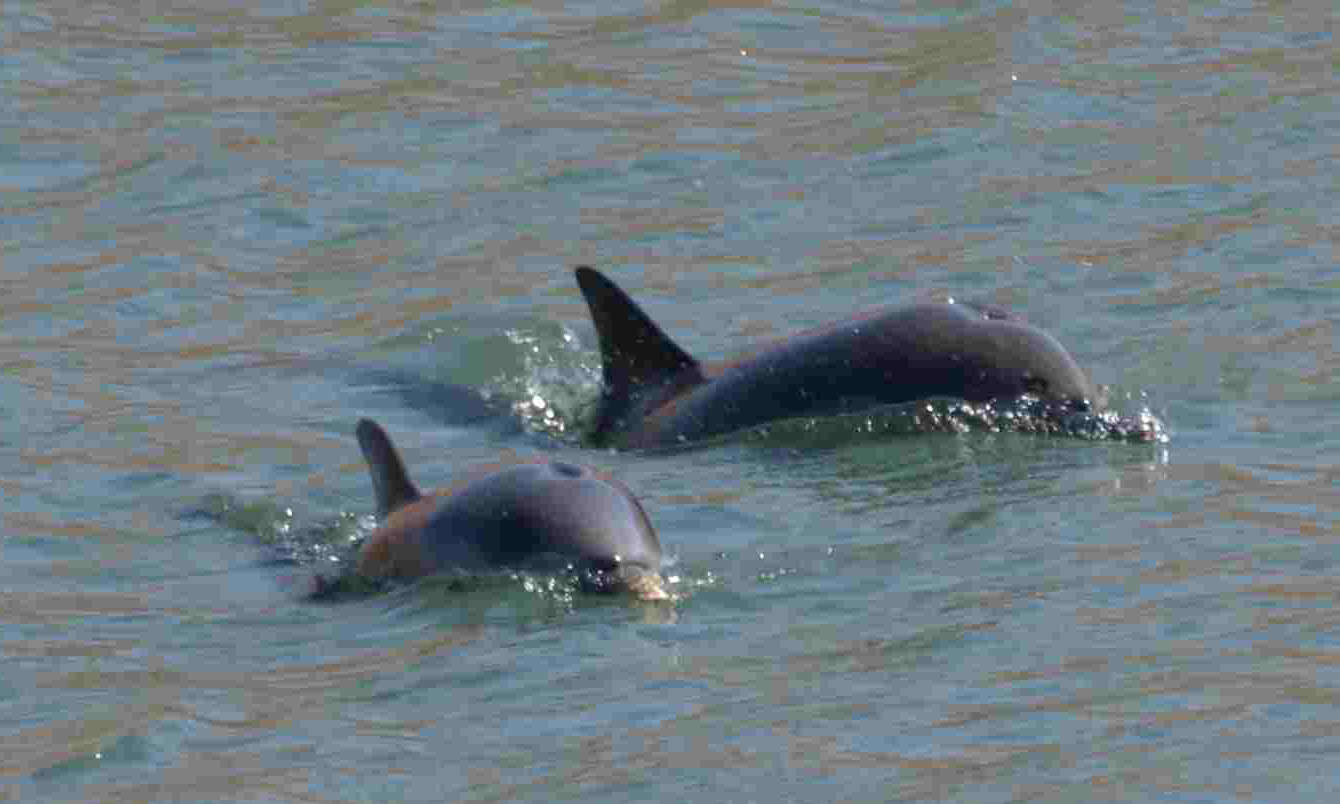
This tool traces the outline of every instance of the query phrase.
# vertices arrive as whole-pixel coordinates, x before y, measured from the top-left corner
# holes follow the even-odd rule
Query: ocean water
[[[1340,385],[1335,326],[1340,317],[1340,82],[1335,13],[1276,3],[1070,4],[816,2],[95,4],[17,0],[0,6],[0,800],[65,801],[1313,801],[1340,790]],[[585,262],[606,271],[693,355],[715,360],[861,310],[923,298],[969,298],[1007,306],[1053,333],[1102,386],[1114,410],[1157,417],[1167,438],[1144,444],[950,426],[923,431],[860,419],[802,423],[654,456],[592,449],[577,436],[600,387],[597,342],[570,269]],[[434,581],[326,604],[302,598],[303,578],[370,527],[372,489],[352,434],[360,416],[384,423],[423,486],[447,485],[472,467],[517,457],[556,456],[613,471],[641,497],[666,547],[675,601],[657,604],[575,594],[540,577]]]

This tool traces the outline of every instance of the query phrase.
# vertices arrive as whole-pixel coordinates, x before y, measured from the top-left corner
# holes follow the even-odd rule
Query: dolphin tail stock
[[[402,461],[389,437],[380,425],[368,419],[360,419],[356,429],[356,435],[371,476],[376,496],[379,515],[383,517],[396,510],[419,499],[421,495],[410,479]]]
[[[624,291],[598,271],[588,266],[578,266],[574,272],[578,285],[588,305],[598,337],[601,354],[604,388],[596,429],[597,435],[604,434],[614,427],[633,405],[640,392],[646,389],[671,387],[679,388],[704,382],[705,378],[698,362],[666,335]]]

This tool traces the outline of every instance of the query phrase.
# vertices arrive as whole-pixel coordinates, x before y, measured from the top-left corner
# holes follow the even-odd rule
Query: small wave
[[[930,433],[1029,433],[1117,442],[1162,444],[1168,442],[1169,436],[1164,422],[1145,405],[1129,412],[1113,410],[1081,411],[1025,395],[1007,402],[974,403],[951,399],[935,399],[909,404],[885,406],[861,413],[790,419],[770,423],[744,431],[744,441],[797,447],[836,447],[856,439]],[[740,438],[739,434],[728,434],[712,441]]]
[[[183,514],[184,518],[201,517],[230,529],[250,534],[263,550],[262,563],[273,566],[295,568],[296,575],[287,580],[302,596],[315,598],[344,597],[356,592],[365,594],[378,588],[376,584],[361,582],[351,570],[364,541],[377,525],[374,516],[344,512],[325,520],[303,524],[297,522],[292,509],[270,500],[244,502],[226,494],[208,494],[193,508]]]
[[[556,338],[546,327],[533,330],[516,328],[506,331],[507,338],[521,350],[524,369],[518,376],[499,375],[490,385],[488,393],[513,400],[511,409],[528,431],[547,435],[565,442],[576,443],[587,422],[592,419],[601,384],[599,360],[582,347],[574,331],[564,325]]]

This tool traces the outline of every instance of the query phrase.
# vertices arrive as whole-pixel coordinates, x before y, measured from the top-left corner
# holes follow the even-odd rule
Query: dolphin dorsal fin
[[[599,340],[605,389],[601,420],[607,424],[622,415],[632,403],[634,397],[643,387],[659,387],[674,381],[675,385],[695,384],[705,381],[699,363],[668,337],[621,288],[593,268],[581,266],[575,269],[576,280],[589,307]]]
[[[379,425],[368,419],[360,419],[356,429],[356,434],[373,482],[379,515],[383,517],[407,504],[420,499],[420,493],[409,478],[403,463],[388,435]]]

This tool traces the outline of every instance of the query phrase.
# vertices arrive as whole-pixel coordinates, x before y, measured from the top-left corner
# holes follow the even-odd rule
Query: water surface
[[[1217,2],[1191,6],[700,2],[581,4],[266,3],[259,8],[19,2],[0,7],[0,797],[22,800],[600,800],[1312,801],[1336,790],[1340,728],[1340,541],[1337,227],[1340,106],[1334,12]],[[609,272],[691,353],[710,360],[877,305],[949,296],[1006,305],[1058,336],[1122,411],[1149,410],[1167,425],[1167,443],[1133,444],[1006,432],[794,431],[653,457],[587,449],[572,433],[599,389],[596,340],[569,269],[585,262]],[[290,534],[357,535],[375,506],[351,430],[362,415],[384,422],[423,485],[445,485],[475,464],[543,454],[612,470],[641,495],[672,558],[678,601],[664,606],[585,598],[526,580],[428,584],[328,606],[298,598],[302,568],[275,564],[272,544]],[[455,387],[479,388],[521,419],[474,407]]]

